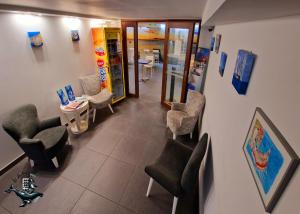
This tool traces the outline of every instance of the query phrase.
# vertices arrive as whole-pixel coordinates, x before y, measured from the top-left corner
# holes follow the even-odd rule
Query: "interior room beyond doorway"
[[[140,96],[145,96],[154,98],[154,100],[160,101],[161,94],[161,90],[163,66],[163,56],[164,48],[165,32],[166,24],[163,22],[138,22],[138,64],[139,82]],[[127,28],[127,46],[128,60],[129,92],[135,92],[135,84],[134,61],[134,28]]]

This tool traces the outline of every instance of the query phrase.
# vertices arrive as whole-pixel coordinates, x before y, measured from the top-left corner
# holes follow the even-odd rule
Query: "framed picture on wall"
[[[210,42],[210,50],[213,51],[214,49],[215,41],[215,37],[211,37]]]
[[[263,111],[261,108],[256,108],[243,148],[246,158],[254,179],[264,206],[267,212],[271,212],[276,204],[296,169],[299,163],[299,158],[283,136]]]
[[[239,50],[236,62],[236,64],[232,80],[232,83],[234,87],[238,93],[239,94],[245,95],[248,87],[254,64],[256,57],[256,55],[249,51],[243,50]]]
[[[224,72],[226,64],[227,59],[227,55],[224,51],[223,53],[222,51],[220,59],[219,72],[222,77],[223,77]]]
[[[42,47],[43,45],[43,39],[40,32],[38,31],[34,32],[29,32],[27,33],[30,40],[31,47],[35,48]]]
[[[216,36],[215,43],[215,52],[218,53],[219,51],[220,44],[221,40],[221,34],[217,34]]]

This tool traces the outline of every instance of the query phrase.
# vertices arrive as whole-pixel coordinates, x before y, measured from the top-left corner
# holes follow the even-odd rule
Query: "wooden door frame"
[[[166,34],[164,48],[164,58],[163,75],[162,86],[161,103],[165,106],[169,108],[170,108],[170,103],[166,102],[165,103],[166,92],[167,70],[167,64],[168,66],[167,59],[168,52],[169,38],[169,29],[172,28],[185,28],[189,29],[189,32],[187,44],[187,49],[185,63],[185,69],[184,71],[182,85],[180,102],[185,102],[186,98],[186,94],[188,79],[190,63],[193,43],[194,33],[195,24],[199,22],[199,31],[200,33],[200,29],[201,21],[199,20],[192,20],[194,21],[186,20],[181,20],[177,21],[171,21],[167,22],[166,30]],[[198,34],[198,39],[199,37],[199,33]]]
[[[131,96],[138,98],[139,96],[139,81],[138,62],[138,25],[136,21],[122,21],[121,24],[122,34],[123,58],[125,82],[125,89],[126,95],[130,97]],[[135,94],[130,94],[129,89],[129,81],[128,62],[128,58],[127,37],[127,33],[126,28],[128,27],[133,27],[134,31],[133,39],[134,43],[134,63],[135,83]]]
[[[138,23],[149,22],[162,22],[166,24],[165,33],[164,47],[164,51],[163,56],[164,56],[163,69],[162,79],[161,98],[161,104],[169,108],[171,108],[169,104],[165,102],[166,82],[166,73],[167,65],[166,61],[168,52],[168,48],[169,26],[173,26],[174,23],[179,24],[193,24],[191,31],[189,34],[188,43],[188,52],[186,57],[185,66],[187,72],[184,73],[184,77],[182,90],[181,95],[181,102],[184,102],[186,99],[186,93],[187,87],[186,89],[188,79],[190,63],[192,46],[193,45],[194,33],[195,24],[199,22],[199,29],[197,41],[197,50],[198,48],[198,44],[200,36],[201,23],[201,19],[158,19],[152,20],[154,19],[122,19],[121,21],[123,40],[122,44],[123,46],[123,58],[124,64],[125,82],[126,94],[130,96],[129,92],[128,65],[127,42],[126,27],[134,27],[134,52],[135,74],[135,85],[136,93],[134,97],[139,97],[139,83],[138,46]]]

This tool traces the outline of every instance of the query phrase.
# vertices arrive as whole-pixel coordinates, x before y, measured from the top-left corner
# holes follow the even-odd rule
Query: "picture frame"
[[[266,212],[272,212],[272,211],[293,175],[299,163],[299,158],[283,136],[263,111],[261,108],[257,107],[253,116],[243,147],[244,153],[262,201]]]
[[[232,84],[236,90],[240,95],[245,95],[247,91],[248,86],[252,73],[252,72],[256,58],[256,55],[249,51],[240,49],[238,52],[236,63],[232,79]]]
[[[33,32],[27,32],[28,37],[30,41],[30,44],[32,48],[38,48],[43,46],[43,39],[40,32],[39,31],[35,31]]]
[[[225,68],[226,67],[227,55],[224,51],[223,53],[222,51],[220,59],[219,72],[222,77],[223,77]]]
[[[211,37],[210,42],[210,51],[213,51],[214,49],[215,41],[215,37]]]
[[[79,41],[80,40],[79,31],[77,30],[71,30],[71,37],[73,42]]]
[[[217,34],[215,40],[215,52],[218,54],[220,46],[221,38],[221,34]]]

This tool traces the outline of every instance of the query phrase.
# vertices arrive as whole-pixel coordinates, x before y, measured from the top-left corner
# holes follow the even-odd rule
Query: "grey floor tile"
[[[134,171],[134,166],[131,165],[111,158],[108,158],[100,170],[94,178],[88,188],[93,191],[115,202],[119,202],[130,179]]]
[[[34,203],[27,207],[30,208],[24,213],[29,214],[34,214],[38,213],[49,214],[65,214],[69,213],[76,203],[82,194],[84,190],[82,187],[65,179],[60,177],[53,182],[46,191],[43,192],[44,196]]]
[[[83,148],[76,154],[75,155],[74,160],[73,160],[69,163],[67,165],[62,174],[62,176],[72,181],[85,187],[88,185],[104,162],[107,157],[107,156],[98,153],[94,151],[87,149]]]
[[[149,141],[149,138],[140,137],[138,133],[134,133],[131,135],[129,135],[124,138],[116,147],[112,153],[111,156],[117,159],[134,165],[138,165],[142,160],[143,155],[146,146]]]
[[[136,214],[136,213],[127,209],[123,207],[119,206],[116,210],[115,214]]]
[[[171,213],[172,202],[173,198],[172,195],[165,190],[154,181],[150,194],[148,198],[145,196],[149,180],[149,178],[144,171],[143,168],[137,168],[132,179],[130,181],[121,200],[121,205],[130,209],[138,213],[149,214],[162,214]]]
[[[86,190],[79,200],[76,204],[71,213],[74,214],[114,214],[117,207],[117,205],[109,200],[106,199],[90,191]]]
[[[112,130],[106,129],[104,130],[99,130],[97,134],[93,136],[93,137],[89,142],[87,145],[87,148],[91,149],[98,152],[106,155],[110,155],[115,147],[120,141],[124,136],[123,134]]]
[[[0,214],[10,214],[8,211],[1,207],[0,208]]]

